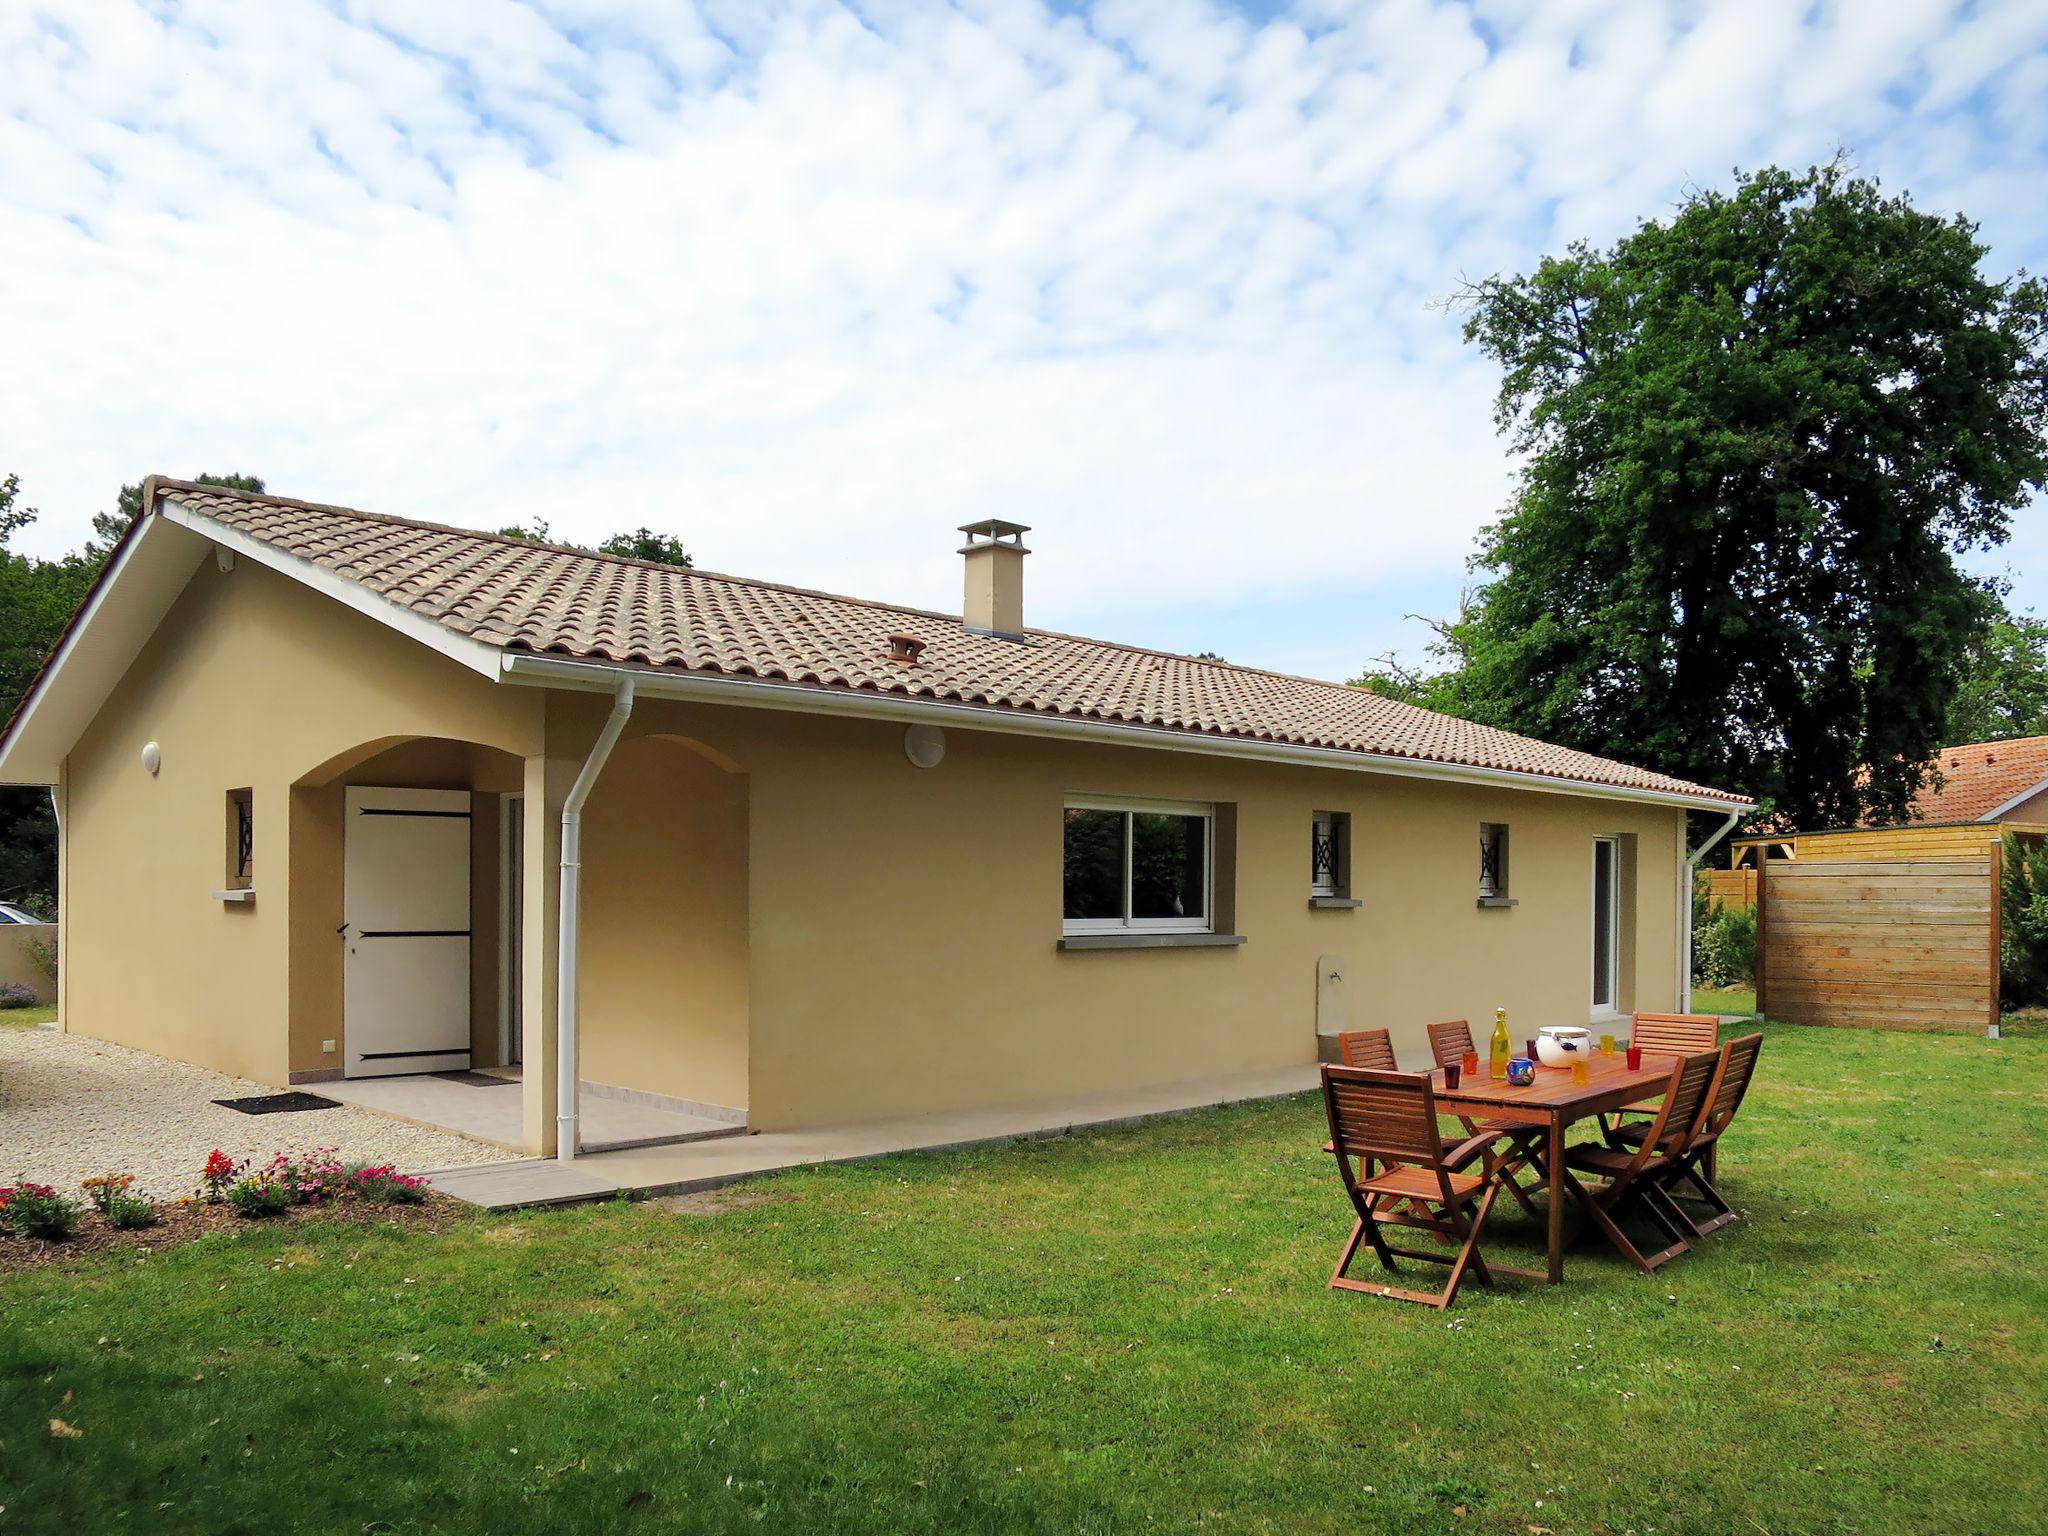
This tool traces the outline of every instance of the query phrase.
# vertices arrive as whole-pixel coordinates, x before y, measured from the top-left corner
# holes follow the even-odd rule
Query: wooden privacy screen
[[[1766,861],[1759,886],[1758,1011],[1790,1023],[1914,1030],[1982,1030],[1998,1016],[1998,849],[1995,844],[1969,857],[1816,858]]]

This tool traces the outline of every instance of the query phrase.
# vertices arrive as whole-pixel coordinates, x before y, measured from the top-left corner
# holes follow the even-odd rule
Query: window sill
[[[1482,909],[1494,908],[1499,909],[1512,908],[1519,904],[1516,899],[1504,896],[1496,896],[1488,897],[1482,896],[1477,899],[1477,906]]]
[[[1208,933],[1120,933],[1116,934],[1077,934],[1060,937],[1056,947],[1061,951],[1173,948],[1234,947],[1247,943],[1245,935]]]
[[[217,890],[212,893],[214,898],[224,903],[254,903],[257,894],[253,887],[243,887]]]
[[[1310,910],[1346,910],[1362,907],[1362,900],[1353,898],[1333,896],[1311,896],[1308,903]]]

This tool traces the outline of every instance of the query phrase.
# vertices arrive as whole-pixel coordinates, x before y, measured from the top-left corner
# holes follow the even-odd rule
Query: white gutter
[[[555,657],[509,653],[502,658],[503,678],[508,682],[609,692],[624,679],[636,680],[643,695],[793,712],[944,725],[1008,734],[1059,738],[1417,778],[1727,812],[1731,803],[1724,798],[1607,785],[1510,770],[1472,767],[1336,748],[1309,746],[916,698],[864,690],[816,687],[720,675],[570,661]],[[1733,808],[1734,817],[1755,808],[1746,802]]]
[[[1681,939],[1679,951],[1679,1013],[1691,1012],[1692,996],[1691,963],[1693,939],[1693,898],[1699,861],[1732,831],[1744,812],[1737,810],[1729,813],[1726,821],[1699,847],[1684,856],[1680,866],[1680,929]]]
[[[557,1158],[564,1162],[573,1161],[579,1152],[578,1119],[580,1072],[578,1029],[578,972],[580,900],[580,814],[633,710],[635,687],[632,676],[619,680],[612,710],[564,803],[561,819],[557,1024],[558,1066]]]

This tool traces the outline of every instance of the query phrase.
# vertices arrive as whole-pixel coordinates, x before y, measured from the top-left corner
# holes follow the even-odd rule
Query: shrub
[[[106,1212],[106,1218],[110,1226],[118,1230],[139,1230],[155,1226],[159,1220],[156,1208],[148,1199],[123,1192],[111,1197]]]
[[[224,1195],[226,1201],[242,1218],[257,1219],[281,1214],[293,1203],[291,1191],[278,1182],[259,1176],[242,1179],[226,1188]]]
[[[1706,920],[1694,928],[1693,981],[1711,987],[1722,987],[1753,980],[1756,966],[1757,934],[1755,914],[1752,909],[1729,910],[1725,905],[1716,903]]]
[[[2001,927],[2000,962],[2001,1007],[2008,1010],[2048,1004],[2048,844],[2024,845],[2010,833],[2005,837],[2001,886]]]
[[[36,989],[25,983],[14,981],[0,982],[0,1010],[16,1010],[34,1006],[37,1002]]]
[[[4,1211],[7,1223],[15,1235],[57,1241],[68,1239],[76,1229],[82,1208],[50,1187],[23,1180],[0,1191],[0,1211]]]
[[[352,1174],[353,1187],[361,1197],[374,1203],[416,1205],[425,1202],[428,1183],[427,1179],[398,1172],[393,1164],[357,1167]]]

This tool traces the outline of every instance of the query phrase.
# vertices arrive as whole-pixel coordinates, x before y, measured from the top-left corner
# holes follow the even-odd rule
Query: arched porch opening
[[[462,1047],[415,1058],[419,1069],[489,1069],[517,1059],[518,937],[516,814],[525,774],[520,756],[480,742],[407,735],[363,742],[308,769],[291,786],[289,841],[289,1060],[294,1082],[400,1074],[413,1069],[410,1035],[420,1033],[419,1047]],[[399,958],[381,974],[363,963],[366,945]],[[459,1006],[466,1015],[466,1035],[449,1014]],[[365,1051],[371,1032],[379,1049]]]

